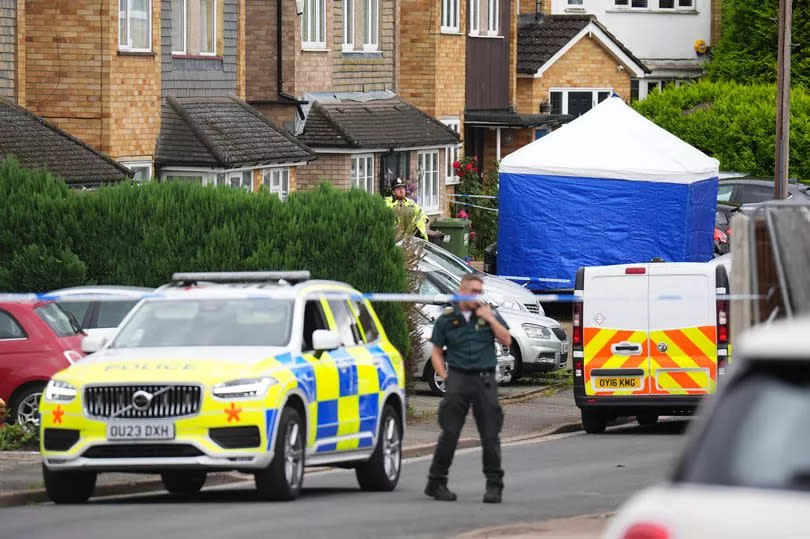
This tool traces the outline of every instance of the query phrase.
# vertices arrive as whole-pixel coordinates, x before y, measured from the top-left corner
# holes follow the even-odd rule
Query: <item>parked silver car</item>
[[[460,258],[439,246],[423,240],[418,240],[422,244],[424,251],[424,261],[445,271],[460,280],[463,275],[469,273],[477,274],[483,279],[484,289],[491,301],[499,307],[522,311],[537,314],[544,315],[544,311],[537,298],[531,291],[511,281],[479,271],[468,264]]]
[[[115,332],[119,324],[144,295],[151,293],[155,289],[140,287],[111,285],[113,286],[81,286],[51,291],[48,295],[57,295],[65,299],[56,302],[63,308],[74,315],[82,328],[90,336],[101,336],[109,339]],[[74,296],[77,299],[66,299]]]
[[[556,320],[538,314],[501,307],[497,311],[510,327],[510,334],[513,338],[512,348],[508,351],[514,359],[514,368],[510,380],[518,380],[524,373],[535,372],[547,372],[566,367],[570,345],[567,335]],[[458,278],[423,261],[420,266],[423,278],[420,292],[424,294],[454,294],[459,284]],[[437,318],[441,311],[441,307],[426,305],[423,310],[431,317]],[[484,300],[490,302],[489,291],[484,283]]]

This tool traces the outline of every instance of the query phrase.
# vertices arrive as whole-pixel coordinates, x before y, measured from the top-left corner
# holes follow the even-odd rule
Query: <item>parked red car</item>
[[[51,376],[82,357],[80,342],[84,334],[76,321],[54,302],[26,301],[22,302],[0,302],[0,396],[8,405],[10,422],[17,422],[37,428],[39,422],[38,409],[40,396]]]

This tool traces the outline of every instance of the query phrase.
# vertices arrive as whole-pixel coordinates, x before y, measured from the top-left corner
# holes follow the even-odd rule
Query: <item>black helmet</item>
[[[392,192],[396,189],[400,187],[405,188],[407,189],[407,185],[405,180],[402,178],[397,177],[394,181],[391,186],[391,190]]]

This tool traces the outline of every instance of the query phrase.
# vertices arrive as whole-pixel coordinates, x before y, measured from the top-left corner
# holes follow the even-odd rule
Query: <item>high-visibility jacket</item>
[[[418,232],[418,236],[426,240],[428,239],[426,229],[428,218],[419,205],[414,201],[408,198],[398,200],[393,197],[386,197],[385,200],[388,207],[395,208],[399,207],[411,209],[415,211],[414,224]]]

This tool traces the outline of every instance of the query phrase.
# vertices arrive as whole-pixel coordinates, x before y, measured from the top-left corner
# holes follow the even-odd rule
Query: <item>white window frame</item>
[[[131,161],[119,161],[119,164],[133,171],[136,169],[141,169],[145,168],[148,170],[147,175],[146,181],[152,180],[154,171],[152,161],[148,160],[133,160]],[[137,181],[142,181],[140,180],[134,180]]]
[[[440,197],[439,164],[439,150],[427,150],[417,152],[417,169],[419,177],[419,204],[426,213],[440,213]],[[425,167],[429,165],[433,167],[429,169]]]
[[[469,29],[469,34],[475,36],[479,35],[480,31],[480,8],[481,8],[480,4],[481,0],[470,0]]]
[[[459,0],[442,0],[441,27],[441,32],[452,33],[459,33]]]
[[[217,30],[217,26],[218,0],[210,0],[212,13],[210,15],[212,18],[212,29],[213,33],[212,38],[213,51],[203,51],[204,30],[202,27],[202,8],[200,5],[200,36],[199,55],[204,56],[216,56],[217,52],[217,39],[218,35]]]
[[[363,50],[373,52],[377,51],[379,47],[379,8],[380,0],[364,0],[364,37]],[[371,17],[370,14],[372,11],[377,16]]]
[[[181,181],[196,182],[199,180],[200,185],[207,185],[207,183],[211,181],[210,175],[201,172],[169,171],[161,172],[161,181],[175,181],[182,179]]]
[[[302,48],[305,50],[326,50],[326,25],[325,21],[326,15],[326,0],[303,0],[304,6],[304,10],[301,16],[301,36]],[[314,35],[310,35],[310,20],[314,16]]]
[[[146,0],[146,16],[148,32],[147,42],[149,47],[143,48],[137,48],[132,46],[131,30],[132,24],[130,23],[132,11],[130,7],[133,0],[119,0],[118,4],[119,8],[119,13],[118,22],[119,26],[118,39],[118,50],[126,52],[152,52],[152,0]],[[126,44],[121,43],[121,35],[120,26],[122,18],[126,20]],[[123,12],[126,15],[122,17],[122,5],[125,6]]]
[[[354,51],[355,33],[355,11],[354,7],[357,0],[343,0],[343,51]]]
[[[445,177],[445,185],[455,185],[460,183],[460,178],[456,175],[456,171],[453,167],[453,162],[458,160],[460,156],[461,144],[450,145],[445,148],[445,167],[444,171]],[[446,118],[441,120],[442,123],[458,134],[460,130],[460,120],[457,118]]]
[[[290,190],[290,167],[274,167],[272,168],[266,168],[262,169],[262,184],[269,192],[277,195],[282,202],[286,201]]]
[[[361,189],[370,193],[375,193],[374,179],[375,163],[374,154],[358,154],[351,157],[351,168],[350,175],[351,187]],[[365,167],[363,169],[365,173],[361,174],[360,165],[361,161]]]
[[[172,2],[176,2],[183,6],[182,29],[182,48],[180,49],[176,48],[177,43],[172,39],[172,54],[179,55],[183,55],[187,54],[187,42],[188,38],[187,34],[188,22],[188,0],[171,0]],[[172,29],[174,34],[174,26],[175,22],[174,17],[174,3],[172,6]],[[171,35],[173,39],[174,35]]]
[[[607,92],[611,94],[614,92],[613,88],[592,88],[594,87],[584,88],[569,87],[561,88],[554,87],[549,89],[548,98],[548,102],[551,103],[551,93],[558,92],[562,93],[562,114],[568,114],[568,94],[571,92],[592,92],[592,107],[595,107],[598,103],[598,94],[601,93]]]
[[[682,5],[681,2],[685,0],[682,0],[676,0],[677,4],[675,9],[695,9],[695,1],[693,0],[686,0],[687,1],[689,2],[689,5]]]
[[[487,35],[492,36],[499,36],[499,14],[500,0],[488,0],[487,27]]]

